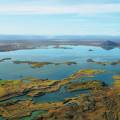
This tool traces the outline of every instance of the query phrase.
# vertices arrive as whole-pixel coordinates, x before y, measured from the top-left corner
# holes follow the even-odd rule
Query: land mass
[[[0,37],[0,50],[1,52],[10,51],[16,50],[29,49],[44,48],[45,46],[45,48],[49,46],[54,46],[54,48],[69,49],[71,48],[67,47],[69,48],[63,47],[60,46],[63,45],[75,45],[73,46],[80,45],[95,46],[102,47],[104,49],[108,49],[106,50],[113,49],[115,47],[120,47],[120,39],[115,40],[112,36],[110,40],[110,37],[106,38],[102,38],[104,39],[98,37],[98,38],[91,37],[93,38],[85,37],[77,37],[79,36],[75,37],[76,36],[72,37],[73,36],[69,37],[64,36],[52,37],[35,37],[37,36],[27,37],[27,38],[23,36],[12,36],[14,37],[9,36],[7,37]]]
[[[85,81],[87,82],[79,83],[72,83],[76,78],[87,77],[93,77],[98,74],[101,74],[105,71],[101,70],[89,69],[83,69],[85,70],[80,70],[75,73],[74,73],[67,78],[63,80],[57,81],[59,80],[45,80],[33,78],[26,78],[22,80],[4,80],[0,81],[0,114],[3,118],[11,120],[15,120],[30,116],[33,112],[37,111],[41,111],[41,115],[40,113],[35,119],[38,120],[119,120],[120,118],[120,76],[118,75],[113,76],[114,81],[114,85],[110,87],[109,85],[109,87],[99,80]],[[62,101],[52,102],[45,102],[41,103],[37,102],[37,103],[33,102],[32,98],[37,95],[41,96],[48,93],[57,91],[60,87],[66,85],[66,90],[67,90],[71,92],[78,90],[82,90],[87,89],[91,91],[91,93],[89,94],[81,94],[75,97],[67,98]],[[21,100],[10,100],[10,98],[13,98],[17,96],[21,96],[19,95],[24,94],[28,96],[31,96],[31,99]]]

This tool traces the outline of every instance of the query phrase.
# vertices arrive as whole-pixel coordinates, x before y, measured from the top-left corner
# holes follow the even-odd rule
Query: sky
[[[13,35],[104,35],[119,36],[120,34],[120,0],[0,0],[0,34],[4,35],[8,34]]]

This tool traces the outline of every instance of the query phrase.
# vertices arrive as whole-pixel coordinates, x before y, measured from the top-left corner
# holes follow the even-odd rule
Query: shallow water
[[[111,50],[105,50],[99,47],[87,46],[66,46],[64,47],[69,47],[73,49],[70,49],[52,48],[54,47],[52,46],[49,47],[45,49],[20,50],[7,52],[0,52],[0,59],[5,58],[12,58],[12,60],[7,60],[3,62],[0,62],[0,78],[5,80],[12,79],[19,79],[27,77],[33,77],[46,79],[57,80],[61,80],[67,77],[73,73],[81,69],[101,69],[106,70],[106,72],[102,74],[96,75],[95,77],[91,78],[84,78],[77,81],[100,80],[104,82],[108,85],[112,85],[113,81],[112,76],[117,74],[120,73],[120,65],[112,65],[114,66],[108,65],[104,66],[92,63],[88,63],[86,59],[92,59],[98,61],[115,61],[120,60],[120,49],[116,48]],[[61,89],[55,92],[43,95],[43,96],[34,97],[33,100],[35,102],[50,102],[61,101],[67,98],[75,96],[82,93],[88,93],[88,91],[84,91],[68,92],[65,91],[65,87],[64,85]],[[31,68],[30,65],[26,64],[15,64],[11,61],[17,61],[15,60],[28,61],[37,61],[46,62],[61,63],[70,61],[77,62],[77,64],[71,65],[62,64],[58,65],[51,64],[40,68]],[[20,100],[29,99],[28,97],[24,96],[19,96],[21,97],[12,98],[12,100]],[[34,112],[32,117],[36,114],[40,112],[38,111],[39,112]],[[89,49],[91,49],[94,51],[89,51]]]

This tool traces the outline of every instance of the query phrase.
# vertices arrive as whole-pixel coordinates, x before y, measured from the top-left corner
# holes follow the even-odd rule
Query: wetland
[[[0,120],[63,120],[120,120],[120,54],[120,49],[116,48],[109,50],[94,46],[81,46],[63,45],[59,47],[53,46],[48,46],[47,48],[33,49],[29,49],[13,51],[0,52]],[[60,49],[64,47],[66,49]]]

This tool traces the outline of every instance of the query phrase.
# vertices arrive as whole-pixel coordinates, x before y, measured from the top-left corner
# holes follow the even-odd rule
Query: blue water
[[[9,57],[13,59],[11,60],[5,61],[0,63],[0,78],[3,79],[7,80],[8,79],[20,79],[26,77],[34,77],[46,79],[61,80],[67,77],[71,74],[79,70],[80,69],[103,69],[107,71],[107,73],[96,76],[95,80],[96,79],[99,79],[107,83],[108,84],[112,84],[112,76],[120,72],[120,65],[113,66],[109,65],[105,66],[99,65],[92,63],[87,63],[86,60],[88,59],[92,59],[98,61],[115,61],[120,60],[120,49],[118,48],[117,48],[110,50],[105,50],[99,47],[87,46],[65,46],[63,47],[68,47],[73,49],[62,49],[57,48],[57,49],[52,46],[47,47],[49,48],[40,49],[22,50],[21,50],[6,52],[0,52],[0,59],[4,58],[8,58]],[[69,66],[64,64],[56,65],[53,64],[49,65],[39,68],[31,68],[30,65],[26,64],[15,64],[11,61],[15,61],[13,60],[39,61],[44,62],[44,61],[48,62],[61,63],[69,61],[73,61],[77,62],[77,64]],[[89,51],[89,49],[91,49],[94,51]]]
[[[62,101],[66,99],[67,98],[75,97],[76,96],[80,94],[86,93],[86,94],[90,92],[87,90],[76,91],[72,92],[66,91],[66,90],[63,86],[61,89],[55,92],[54,92],[47,94],[44,95],[39,97],[35,97],[34,96],[33,101],[38,103],[39,102],[49,102]]]
[[[75,72],[80,69],[104,69],[110,72],[110,71],[114,73],[113,74],[120,71],[119,69],[120,65],[114,66],[106,66],[98,65],[86,62],[87,59],[93,59],[99,61],[115,61],[120,60],[120,49],[118,48],[113,49],[108,51],[98,47],[88,46],[67,46],[73,49],[57,49],[52,47],[52,46],[45,49],[39,49],[25,50],[21,50],[6,52],[0,52],[0,59],[9,57],[13,59],[8,61],[2,62],[0,64],[0,78],[3,79],[18,79],[30,76],[39,78],[60,80],[65,78],[69,76],[71,74]],[[72,65],[70,66],[62,64],[57,66],[52,64],[53,65],[48,65],[41,68],[31,68],[30,65],[24,64],[15,64],[11,61],[15,61],[13,60],[17,60],[36,61],[43,61],[60,63],[68,61],[74,61],[78,63],[76,65]],[[94,51],[89,51],[89,49],[91,49]]]

